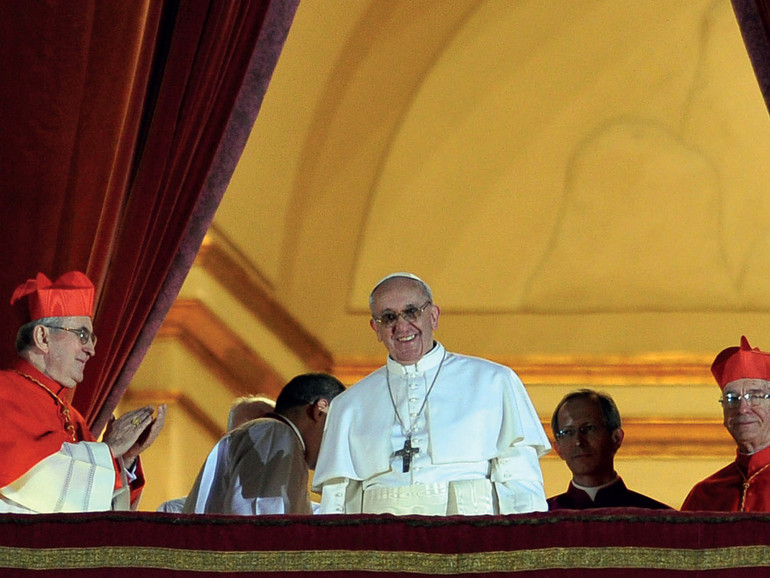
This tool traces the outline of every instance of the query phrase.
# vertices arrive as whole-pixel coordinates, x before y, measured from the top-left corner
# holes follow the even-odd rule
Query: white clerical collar
[[[271,414],[279,420],[285,423],[290,426],[290,427],[294,432],[299,440],[302,446],[303,452],[306,451],[306,447],[305,442],[299,430],[293,422],[287,417],[283,415],[277,414]]]
[[[583,486],[573,481],[571,483],[577,488],[583,491],[588,494],[592,501],[595,501],[596,496],[600,490],[610,486],[617,482],[620,477],[616,475],[614,479],[604,484],[597,486]]]
[[[445,351],[443,345],[438,342],[434,342],[434,347],[418,361],[413,364],[404,365],[394,360],[389,356],[387,359],[387,370],[395,375],[408,375],[415,374],[431,370],[439,366],[444,358]]]

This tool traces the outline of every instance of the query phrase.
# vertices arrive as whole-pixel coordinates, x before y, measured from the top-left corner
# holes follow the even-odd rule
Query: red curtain
[[[743,39],[763,96],[768,108],[770,108],[770,0],[732,0],[733,9],[740,27]]]
[[[14,286],[41,271],[53,278],[70,269],[84,270],[98,287],[95,329],[99,339],[96,357],[88,363],[85,381],[76,388],[75,404],[99,432],[131,378],[190,267],[251,128],[299,0],[133,0],[127,3],[110,0],[0,0],[0,75],[0,132],[4,154],[0,155],[0,229],[3,234],[0,298],[9,298]],[[12,345],[20,314],[0,305],[0,356],[6,364],[15,356]]]

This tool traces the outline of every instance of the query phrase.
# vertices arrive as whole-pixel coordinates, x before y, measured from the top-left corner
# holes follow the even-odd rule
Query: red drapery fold
[[[20,320],[6,307],[13,287],[41,270],[52,277],[71,269],[87,270],[93,246],[105,245],[103,239],[112,235],[124,200],[159,20],[161,3],[121,3],[107,10],[97,1],[34,3],[4,0],[0,5],[4,17],[0,21],[0,111],[0,133],[3,137],[3,153],[0,157],[0,190],[2,197],[3,266],[0,270],[0,321],[2,329],[0,344],[4,363],[13,358],[13,336]],[[98,296],[102,279],[96,278]]]
[[[0,111],[0,132],[4,140],[0,169],[4,266],[0,269],[0,299],[9,298],[14,286],[41,270],[53,278],[70,269],[85,270],[97,285],[98,304],[95,325],[100,344],[75,395],[75,404],[99,431],[118,401],[192,263],[189,258],[179,258],[196,252],[213,214],[245,141],[240,135],[251,128],[268,79],[243,87],[258,93],[245,96],[241,88],[255,70],[269,79],[299,0],[148,0],[131,2],[52,0],[41,4],[18,0],[0,0],[3,18],[0,24]],[[13,358],[12,342],[19,320],[8,307],[0,307],[0,347],[6,362]]]
[[[770,108],[770,0],[732,0],[732,4],[741,32],[750,59],[761,91],[767,106]]]
[[[272,0],[267,7],[262,27],[238,95],[220,141],[183,238],[150,312],[132,349],[105,401],[95,423],[95,429],[101,429],[128,386],[134,374],[178,293],[185,278],[190,269],[248,139],[300,0]]]

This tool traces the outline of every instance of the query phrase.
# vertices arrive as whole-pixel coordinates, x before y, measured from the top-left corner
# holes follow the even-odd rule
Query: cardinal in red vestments
[[[41,273],[17,287],[11,299],[11,305],[25,300],[30,319],[19,328],[16,341],[18,359],[8,370],[0,371],[0,403],[4,409],[4,420],[0,432],[0,512],[37,513],[96,511],[135,508],[144,482],[138,457],[156,438],[162,428],[165,416],[165,406],[139,408],[111,421],[100,443],[95,439],[83,417],[70,403],[74,387],[83,379],[85,365],[95,353],[96,338],[92,326],[94,286],[84,273],[73,271],[63,275],[53,282]]]
[[[737,444],[737,456],[733,462],[694,486],[682,505],[682,510],[770,512],[770,354],[751,347],[746,337],[742,335],[740,346],[727,348],[718,354],[710,369],[722,391],[721,402],[725,426]]]

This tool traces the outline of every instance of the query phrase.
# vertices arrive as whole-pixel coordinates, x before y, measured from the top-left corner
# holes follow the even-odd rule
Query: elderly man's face
[[[95,352],[94,344],[91,339],[84,345],[79,336],[69,331],[48,328],[48,349],[45,362],[45,371],[48,376],[66,387],[70,388],[81,382],[83,378],[85,365]],[[78,329],[84,327],[90,331],[92,330],[92,322],[90,317],[84,316],[64,317],[61,326],[71,329]]]
[[[372,319],[370,325],[387,349],[391,358],[402,364],[414,364],[433,348],[433,331],[437,328],[440,311],[437,306],[429,304],[413,321],[406,321],[400,314],[395,323],[389,327]],[[428,301],[419,283],[407,278],[395,278],[385,282],[374,293],[372,305],[373,318],[380,318],[387,313],[398,314],[410,308],[421,309]]]
[[[770,399],[756,399],[750,402],[742,398],[737,405],[732,407],[723,402],[723,409],[724,425],[736,442],[740,451],[744,453],[753,453],[770,446]],[[723,391],[723,398],[729,394],[740,396],[748,393],[765,394],[770,394],[770,380],[741,378],[726,384]]]

